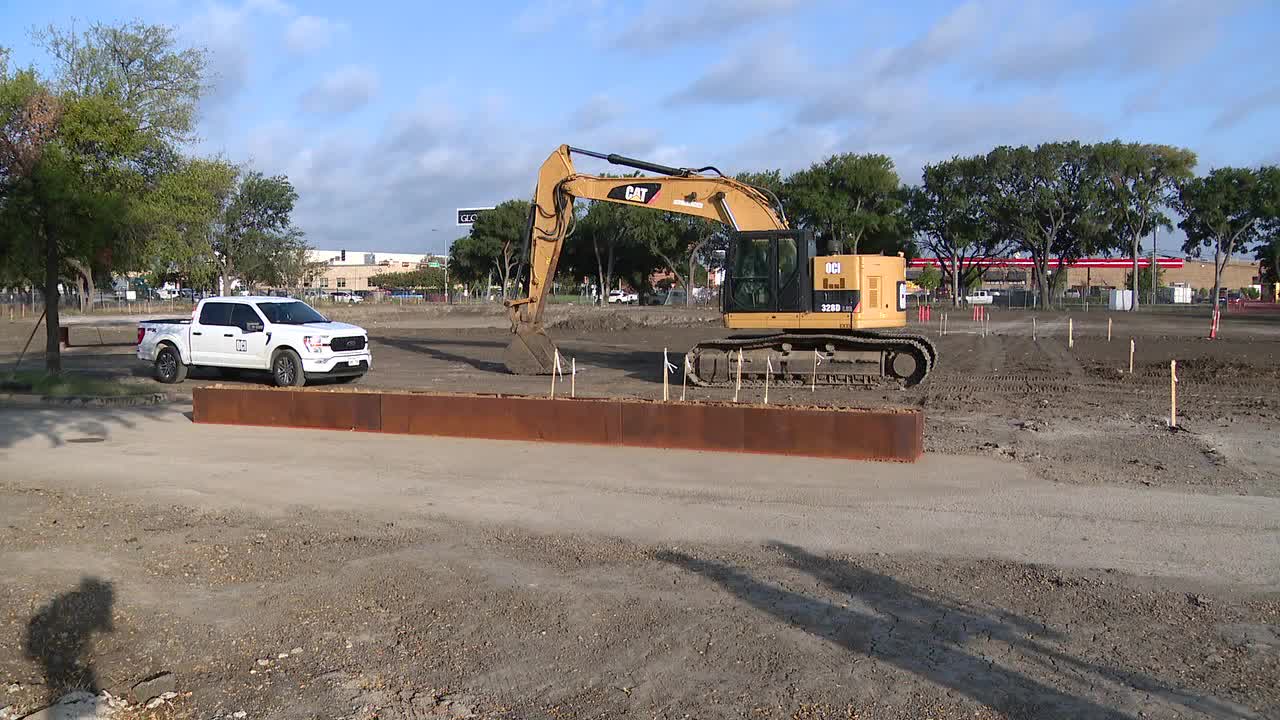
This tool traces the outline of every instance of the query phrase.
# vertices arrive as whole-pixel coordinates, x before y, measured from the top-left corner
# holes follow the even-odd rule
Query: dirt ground
[[[93,674],[112,693],[154,672],[173,671],[185,695],[163,712],[198,717],[552,717],[940,718],[955,717],[1280,717],[1280,421],[1280,315],[1226,315],[1220,339],[1208,341],[1206,311],[1051,313],[996,310],[984,337],[966,311],[952,312],[946,337],[929,325],[941,362],[926,383],[906,391],[772,388],[770,402],[860,406],[914,405],[926,411],[927,462],[889,473],[864,464],[753,460],[750,465],[696,453],[585,455],[558,475],[556,459],[504,443],[464,446],[487,457],[459,468],[444,460],[445,447],[406,459],[395,445],[326,440],[359,462],[350,479],[390,496],[389,506],[358,510],[358,496],[322,502],[304,485],[244,496],[263,477],[323,475],[345,458],[292,450],[289,431],[226,428],[211,436],[173,408],[99,413],[57,410],[5,411],[1,445],[0,532],[0,705],[24,710]],[[506,322],[493,308],[355,308],[331,313],[369,328],[375,364],[362,386],[541,394],[551,381],[501,373]],[[577,361],[580,394],[660,397],[663,347],[675,359],[698,340],[722,334],[713,311],[552,308],[551,331],[565,355]],[[73,329],[67,367],[148,384],[131,355],[132,326],[89,317]],[[31,327],[0,321],[0,361],[11,361]],[[1179,431],[1168,429],[1170,359],[1179,361]],[[581,481],[582,468],[619,477],[601,501]],[[1030,516],[983,512],[1022,497],[1038,498]],[[58,639],[53,658],[26,652],[32,635]],[[689,399],[729,399],[732,391],[688,388]],[[170,482],[136,470],[139,462],[183,476]],[[951,495],[990,480],[972,506]],[[867,486],[831,484],[844,473],[869,475]],[[856,535],[814,528],[838,516]],[[916,483],[942,489],[926,500],[908,491]],[[729,510],[756,513],[733,532]],[[516,481],[540,483],[522,495],[508,492]],[[227,380],[197,374],[183,387]],[[462,513],[476,502],[492,503],[487,513]],[[1134,373],[1128,374],[1129,338],[1135,341]]]
[[[1010,460],[1053,482],[1161,487],[1199,492],[1280,495],[1280,447],[1272,441],[1280,424],[1280,314],[1225,315],[1221,338],[1209,341],[1207,309],[1161,310],[1149,313],[992,311],[986,338],[964,309],[950,313],[947,336],[938,334],[939,312],[926,331],[940,350],[941,362],[925,383],[905,391],[871,391],[855,388],[772,387],[769,402],[846,406],[918,406],[926,411],[926,449],[933,452],[986,455]],[[421,388],[450,391],[546,394],[551,389],[548,378],[509,376],[502,367],[502,354],[508,340],[507,322],[499,307],[380,307],[329,310],[336,318],[364,324],[370,334],[375,368],[360,384],[371,388]],[[713,309],[551,307],[548,326],[563,354],[577,362],[577,392],[583,395],[661,398],[664,348],[674,363],[697,341],[726,334]],[[131,322],[113,327],[89,317],[90,325],[72,328],[73,347],[65,361],[70,368],[144,380],[147,373],[131,355],[134,331]],[[1181,431],[1169,432],[1169,361],[1179,363],[1178,412]],[[0,348],[21,343],[29,329],[0,323]],[[689,388],[688,399],[731,400],[733,390]],[[196,371],[187,385],[229,381],[218,375]],[[762,389],[744,390],[743,400],[761,401]],[[1130,338],[1135,344],[1133,375],[1128,373]],[[266,378],[252,375],[229,382],[263,383]],[[1069,319],[1075,346],[1066,347]],[[1106,341],[1108,319],[1113,339]]]

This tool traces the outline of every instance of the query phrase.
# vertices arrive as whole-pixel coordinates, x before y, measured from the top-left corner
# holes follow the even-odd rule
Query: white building
[[[304,287],[318,289],[325,292],[343,290],[361,293],[374,289],[369,283],[369,279],[379,274],[411,271],[423,266],[443,266],[446,260],[445,256],[417,253],[401,253],[340,250],[311,250],[308,257],[311,262],[324,263],[326,267],[314,277],[304,281]]]
[[[354,250],[310,250],[308,259],[312,262],[323,262],[333,266],[358,265],[380,265],[386,263],[398,268],[407,262],[403,267],[413,267],[434,260],[443,262],[443,257],[420,253],[405,253],[377,252]]]

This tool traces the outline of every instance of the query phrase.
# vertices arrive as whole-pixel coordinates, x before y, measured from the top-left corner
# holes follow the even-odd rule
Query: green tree
[[[177,48],[172,28],[135,22],[114,26],[96,22],[81,34],[51,26],[33,33],[33,40],[53,58],[53,89],[61,95],[84,98],[95,97],[108,101],[137,122],[137,131],[148,139],[128,162],[144,179],[143,187],[132,193],[130,207],[146,203],[150,189],[180,162],[178,145],[194,140],[194,116],[196,103],[202,91],[206,57],[204,49]],[[82,310],[89,300],[95,272],[107,272],[100,258],[69,255],[63,260],[76,272],[84,290],[81,294]],[[132,243],[133,252],[129,260],[118,250],[109,256],[118,266],[136,265],[148,249],[145,236],[127,229],[123,239]]]
[[[675,246],[678,241],[675,230],[663,214],[650,209],[602,201],[592,201],[575,227],[574,250],[568,259],[571,267],[580,272],[589,268],[594,271],[601,290],[598,302],[603,302],[616,277],[625,277],[636,291],[647,290],[649,275],[663,263],[653,248],[660,245]]]
[[[267,177],[255,170],[241,175],[227,201],[212,235],[211,251],[219,272],[219,294],[226,294],[230,278],[239,278],[247,287],[261,284],[279,286],[286,283],[283,270],[296,260],[296,253],[306,249],[302,232],[293,225],[291,217],[298,196],[291,182],[284,176]]]
[[[425,267],[410,271],[389,273],[381,273],[370,278],[369,284],[384,289],[404,288],[409,289],[426,289],[443,288],[445,280],[443,268],[435,268]]]
[[[1192,151],[1170,146],[1115,141],[1093,146],[1101,182],[1102,201],[1109,226],[1126,244],[1132,259],[1132,267],[1128,283],[1133,291],[1132,311],[1137,310],[1141,275],[1138,269],[1141,239],[1158,228],[1172,229],[1172,220],[1161,210],[1174,202],[1179,184],[1192,177],[1197,157]]]
[[[1259,169],[1225,167],[1212,170],[1207,176],[1194,178],[1183,183],[1173,205],[1185,217],[1178,225],[1186,234],[1183,252],[1200,257],[1204,248],[1212,248],[1214,253],[1215,275],[1212,295],[1215,309],[1218,307],[1222,273],[1233,254],[1249,250],[1273,237],[1280,219],[1280,167],[1265,166]]]
[[[727,246],[728,235],[723,226],[713,221],[702,218],[672,213],[664,215],[661,220],[667,226],[665,231],[648,234],[649,247],[675,276],[677,282],[685,291],[686,306],[693,301],[695,268],[700,258],[709,251]]]
[[[64,277],[66,258],[92,258],[101,266],[111,266],[115,255],[127,255],[123,222],[129,211],[130,198],[142,189],[141,178],[127,160],[137,155],[147,140],[138,130],[136,121],[108,100],[100,97],[53,96],[28,73],[23,77],[0,79],[0,124],[5,134],[5,190],[0,212],[0,236],[8,236],[5,261],[35,285],[43,285],[46,329],[46,369],[53,374],[62,371],[58,338],[60,282]]]
[[[772,169],[761,171],[750,171],[738,173],[734,178],[738,181],[764,191],[766,195],[780,205],[785,217],[790,222],[793,209],[790,203],[789,192],[789,186],[781,171],[777,169]]]
[[[196,101],[204,89],[207,52],[200,48],[177,48],[174,28],[135,21],[116,26],[95,22],[81,33],[51,25],[33,33],[36,43],[48,52],[56,67],[56,90],[76,96],[105,98],[138,121],[138,130],[166,141],[148,148],[163,153],[176,145],[194,140]]]
[[[155,183],[154,189],[137,203],[130,224],[131,231],[138,234],[146,244],[144,268],[157,286],[171,280],[182,286],[212,287],[220,272],[214,251],[215,230],[222,222],[229,201],[236,189],[238,169],[220,160],[182,159],[172,172],[164,174]]]
[[[1255,251],[1255,256],[1260,262],[1260,268],[1262,276],[1261,280],[1266,283],[1280,283],[1280,226],[1268,231],[1267,235],[1258,244]]]
[[[907,205],[907,217],[923,248],[938,260],[951,287],[952,303],[958,306],[961,300],[964,282],[979,268],[981,258],[998,257],[1007,254],[1014,244],[1013,238],[993,216],[992,186],[987,157],[957,157],[924,167],[921,186],[909,190]]]
[[[1136,297],[1138,293],[1150,294],[1154,288],[1158,288],[1163,286],[1165,272],[1156,267],[1155,272],[1155,283],[1153,287],[1152,278],[1152,268],[1150,264],[1139,269],[1136,284],[1132,270],[1126,273],[1125,285],[1134,291]]]
[[[829,252],[838,253],[844,250],[856,254],[864,237],[888,234],[898,236],[904,228],[900,182],[892,160],[884,155],[847,153],[833,156],[787,178],[783,193],[798,226],[812,229],[824,240]]]
[[[939,288],[942,282],[942,273],[938,268],[932,265],[928,265],[922,269],[915,283],[930,295]]]
[[[277,256],[277,275],[282,286],[296,290],[313,281],[324,273],[327,263],[311,260],[311,247],[304,245],[296,245],[286,249]]]
[[[10,71],[7,62],[0,64],[0,229],[6,268],[43,286],[46,310],[46,367],[52,374],[62,370],[58,339],[60,281],[70,266],[92,287],[92,272],[141,265],[148,237],[130,227],[140,198],[146,197],[180,157],[175,142],[189,138],[204,65],[202,52],[176,49],[171,30],[137,24],[115,27],[96,25],[80,36],[51,29],[35,36],[52,57],[53,76],[44,82],[32,70]]]
[[[454,242],[450,251],[450,268],[458,277],[476,281],[495,273],[503,289],[503,298],[508,297],[513,279],[519,280],[517,270],[525,259],[528,240],[530,203],[523,200],[508,200],[489,210],[480,213],[472,227],[470,234]]]
[[[1052,298],[1050,276],[1063,270],[1086,253],[1105,249],[1110,241],[1105,231],[1106,221],[1099,174],[1090,148],[1076,141],[1041,144],[1034,148],[1001,146],[993,150],[986,157],[992,183],[989,206],[993,208],[993,219],[1003,234],[1016,239],[1017,247],[1030,254],[1042,304]]]

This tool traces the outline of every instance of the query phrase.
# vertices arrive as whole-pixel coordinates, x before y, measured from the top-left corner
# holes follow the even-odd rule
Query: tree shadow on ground
[[[36,612],[28,624],[24,649],[27,658],[40,664],[44,675],[48,702],[53,703],[69,692],[85,691],[97,694],[101,690],[91,657],[93,633],[113,632],[112,614],[114,601],[114,588],[111,583],[92,577],[84,577],[76,589],[60,594]]]
[[[78,407],[54,405],[24,406],[0,406],[0,449],[9,448],[30,437],[44,437],[53,448],[77,443],[98,442],[108,439],[113,429],[135,429],[141,421],[158,421],[175,412],[173,407],[162,405],[127,407]]]
[[[658,559],[711,580],[745,602],[785,623],[858,654],[897,667],[1011,718],[1101,718],[1136,719],[1138,707],[1150,714],[1153,700],[1215,718],[1252,717],[1244,708],[1170,687],[1141,673],[1083,660],[1046,644],[1064,638],[1040,623],[1005,611],[978,607],[922,590],[849,562],[817,556],[795,546],[774,543],[788,565],[816,579],[837,601],[795,592],[757,579],[728,565],[675,552],[660,552]],[[1027,670],[1010,669],[1016,662]]]

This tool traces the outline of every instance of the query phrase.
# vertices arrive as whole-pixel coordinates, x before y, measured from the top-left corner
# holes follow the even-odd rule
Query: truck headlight
[[[323,351],[325,338],[320,336],[304,336],[303,341],[304,347],[310,352],[315,353],[319,353]]]

